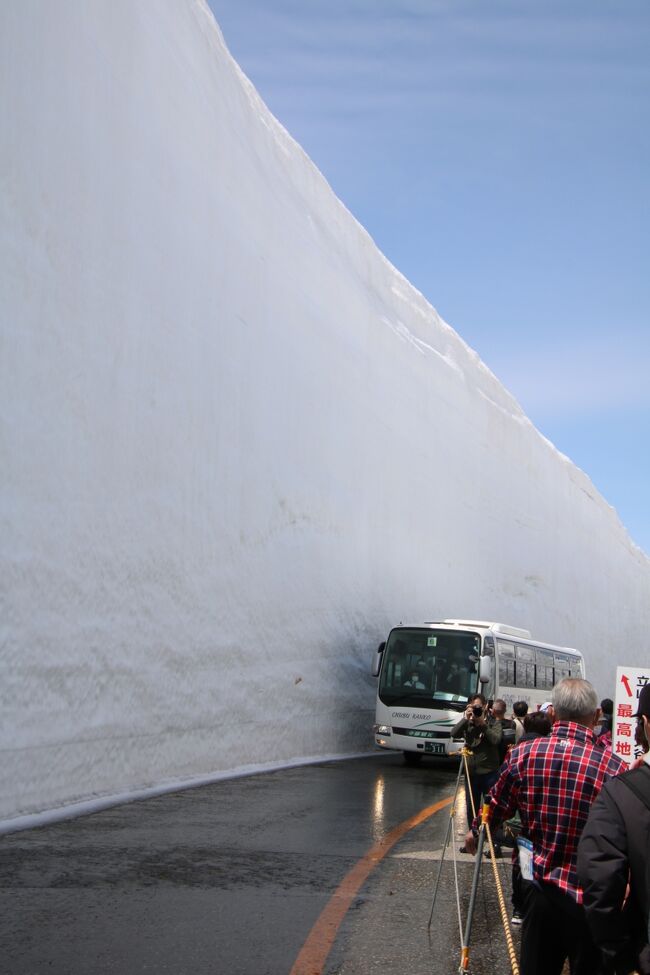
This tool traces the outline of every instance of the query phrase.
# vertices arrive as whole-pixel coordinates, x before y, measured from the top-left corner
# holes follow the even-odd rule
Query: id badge
[[[520,867],[522,878],[527,881],[533,881],[533,846],[531,841],[526,838],[519,837],[517,840],[519,865]]]

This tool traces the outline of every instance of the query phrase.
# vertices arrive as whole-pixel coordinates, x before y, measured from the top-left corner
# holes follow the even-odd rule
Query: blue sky
[[[383,252],[477,352],[514,395],[539,429],[592,478],[597,488],[615,508],[634,541],[650,554],[650,4],[647,0],[271,0],[209,0],[230,50],[278,119],[299,142]]]

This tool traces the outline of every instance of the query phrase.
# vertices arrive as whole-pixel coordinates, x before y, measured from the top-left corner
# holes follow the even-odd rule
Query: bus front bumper
[[[450,739],[440,740],[431,739],[419,740],[411,736],[392,733],[386,734],[375,730],[375,743],[380,747],[386,749],[417,753],[427,755],[450,757],[459,757],[464,746],[462,741],[454,741]]]

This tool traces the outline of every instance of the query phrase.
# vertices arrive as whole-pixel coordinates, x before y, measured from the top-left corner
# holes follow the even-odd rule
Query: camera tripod
[[[461,944],[461,955],[458,971],[459,975],[470,975],[469,963],[470,959],[470,943],[478,888],[485,844],[488,843],[501,915],[511,967],[512,975],[519,975],[519,971],[509,918],[495,856],[495,851],[489,823],[489,804],[484,803],[481,812],[481,821],[478,833],[475,863],[465,926],[463,931],[460,902],[460,894],[455,847],[453,840],[453,830],[462,774],[464,770],[469,789],[470,776],[467,759],[472,752],[465,748],[461,751],[462,761],[460,762],[450,814],[438,869],[427,930],[430,934],[431,926],[447,848],[452,837],[453,862],[457,909]],[[477,816],[471,789],[469,790],[474,817]]]

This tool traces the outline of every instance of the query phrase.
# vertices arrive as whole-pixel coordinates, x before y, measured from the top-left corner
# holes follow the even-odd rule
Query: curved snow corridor
[[[615,662],[643,664],[650,617],[650,564],[588,479],[539,434],[491,372],[381,254],[300,148],[274,119],[230,57],[204,0],[23,1],[0,9],[1,205],[3,558],[2,819],[71,802],[240,767],[370,749],[374,683],[368,672],[371,654],[391,623],[449,616],[497,619],[528,628],[540,639],[579,646],[601,694],[611,693]]]

